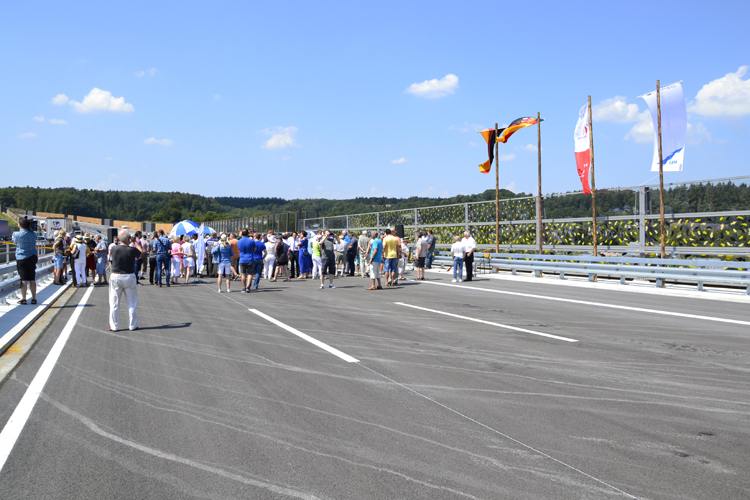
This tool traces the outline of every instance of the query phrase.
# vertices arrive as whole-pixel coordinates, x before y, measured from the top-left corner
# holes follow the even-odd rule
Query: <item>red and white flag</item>
[[[584,105],[579,112],[579,118],[574,132],[575,148],[575,155],[578,174],[583,186],[583,191],[586,195],[591,193],[589,178],[590,164],[589,114],[588,105]]]

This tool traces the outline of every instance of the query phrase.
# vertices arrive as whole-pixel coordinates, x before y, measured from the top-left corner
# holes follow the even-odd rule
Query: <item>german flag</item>
[[[487,129],[479,132],[484,138],[487,143],[488,147],[488,155],[489,159],[483,163],[479,165],[480,172],[486,174],[490,172],[493,160],[494,160],[494,145],[496,141],[496,131],[493,127],[492,129]],[[501,131],[504,129],[500,129]]]
[[[538,121],[536,117],[523,117],[515,120],[507,127],[501,130],[499,137],[497,137],[497,142],[506,143],[510,136],[514,134],[519,129],[535,125],[537,125]],[[544,121],[542,118],[540,121]]]

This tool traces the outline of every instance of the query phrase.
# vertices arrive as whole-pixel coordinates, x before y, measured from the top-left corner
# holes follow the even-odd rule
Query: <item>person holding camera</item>
[[[18,220],[20,230],[13,235],[12,239],[15,249],[17,272],[21,281],[21,298],[18,302],[19,305],[27,305],[26,295],[27,287],[31,290],[31,304],[37,304],[36,295],[36,284],[35,273],[38,256],[36,246],[36,233],[30,229],[32,223],[28,218],[24,217]]]

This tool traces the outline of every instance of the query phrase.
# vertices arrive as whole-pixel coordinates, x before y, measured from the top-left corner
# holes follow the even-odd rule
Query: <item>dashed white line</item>
[[[560,336],[539,332],[518,327],[498,323],[460,315],[413,305],[400,302],[395,302],[395,304],[420,310],[427,311],[433,313],[457,318],[469,321],[486,324],[525,333],[551,338],[568,342],[578,342],[578,340]]]
[[[86,292],[63,329],[30,385],[0,434],[0,472],[4,466],[34,407],[48,379],[86,304],[94,289],[93,285]]]
[[[255,309],[247,309],[251,312],[282,328],[299,337],[336,356],[345,361],[357,363],[359,360],[340,351],[314,338],[307,335],[302,332]]]
[[[547,296],[518,292],[514,292],[502,290],[496,290],[470,286],[456,285],[431,281],[423,281],[419,283],[443,286],[456,287],[470,290],[510,295],[570,303],[572,303],[602,307],[663,315],[727,323],[746,326],[750,326],[750,321],[736,320],[732,319],[690,314],[689,313],[675,312],[621,305],[602,303],[590,301]]]

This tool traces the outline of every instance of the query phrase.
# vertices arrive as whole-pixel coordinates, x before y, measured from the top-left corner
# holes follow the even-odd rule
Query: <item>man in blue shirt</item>
[[[25,217],[19,219],[19,224],[20,230],[14,234],[12,240],[16,248],[15,252],[18,275],[21,281],[21,299],[17,303],[23,305],[27,304],[26,297],[27,284],[31,293],[31,304],[36,304],[36,289],[35,272],[38,259],[36,244],[36,233],[30,230],[30,221]]]
[[[258,290],[260,278],[263,271],[264,254],[266,249],[262,240],[263,236],[260,232],[255,235],[253,254],[251,281],[254,276],[253,289]],[[248,292],[250,287],[250,282],[248,282]]]
[[[255,243],[249,236],[249,231],[245,228],[241,233],[241,237],[237,244],[239,251],[239,272],[241,276],[242,289],[240,293],[249,293],[252,280],[254,255]],[[248,281],[248,275],[250,275],[250,279]]]
[[[380,266],[382,262],[383,244],[382,240],[380,239],[377,231],[375,231],[372,241],[370,243],[370,253],[369,258],[371,286],[365,290],[382,290],[382,287],[380,277]],[[375,285],[377,280],[377,288]]]
[[[153,248],[156,254],[157,276],[157,281],[158,287],[162,287],[162,266],[164,267],[166,278],[166,286],[170,288],[171,276],[171,271],[170,267],[171,243],[164,235],[164,230],[158,230],[159,237],[153,241]]]

